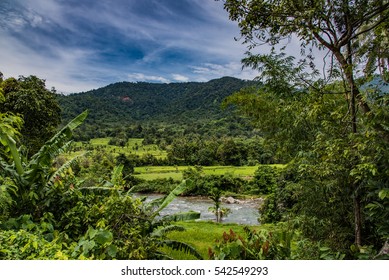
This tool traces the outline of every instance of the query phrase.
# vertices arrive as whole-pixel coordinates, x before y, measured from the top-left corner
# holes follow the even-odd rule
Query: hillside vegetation
[[[122,124],[129,124],[135,122],[153,121],[179,124],[204,120],[220,119],[228,116],[230,112],[222,110],[220,105],[224,99],[228,96],[244,87],[252,86],[257,84],[251,81],[245,81],[230,77],[222,78],[203,83],[199,82],[177,83],[164,84],[140,82],[136,83],[128,82],[121,82],[109,85],[105,87],[85,92],[68,95],[59,95],[58,99],[62,109],[62,115],[64,122],[68,121],[87,108],[91,111],[88,122],[94,122],[115,123],[119,121]]]

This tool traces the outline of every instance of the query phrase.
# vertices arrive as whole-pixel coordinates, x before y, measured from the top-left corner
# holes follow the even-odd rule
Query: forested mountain
[[[197,82],[163,84],[140,82],[135,83],[127,82],[121,82],[109,85],[102,88],[80,93],[72,94],[67,96],[63,95],[58,96],[59,102],[62,108],[62,117],[65,122],[80,113],[86,109],[90,109],[89,123],[110,123],[114,124],[118,122],[122,124],[137,122],[151,121],[180,124],[186,124],[199,121],[220,119],[229,115],[228,111],[221,109],[221,102],[228,96],[244,87],[252,86],[257,83],[229,77],[222,78],[203,83]]]

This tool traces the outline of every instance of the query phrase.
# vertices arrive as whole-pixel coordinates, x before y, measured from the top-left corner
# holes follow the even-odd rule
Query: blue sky
[[[241,61],[247,48],[233,39],[240,34],[236,23],[230,21],[221,1],[207,0],[31,0],[0,0],[0,69],[6,77],[17,77],[21,75],[35,75],[45,80],[48,87],[54,86],[58,91],[67,93],[85,91],[119,81],[175,82],[204,81],[225,76],[232,76],[244,79],[252,79],[257,74],[249,69],[241,70]]]

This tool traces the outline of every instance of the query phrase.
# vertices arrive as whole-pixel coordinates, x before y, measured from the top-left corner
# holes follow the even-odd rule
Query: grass
[[[176,173],[170,172],[172,173],[149,173],[137,175],[134,175],[138,178],[143,179],[149,181],[159,179],[170,179],[170,178],[174,180],[179,181],[183,180],[183,174],[181,173]]]
[[[182,174],[183,171],[191,167],[192,166],[148,166],[146,167],[136,167],[134,171],[135,171],[136,177],[141,178],[146,180],[150,180],[166,178],[172,178],[176,180],[182,180],[183,175]],[[239,177],[245,179],[251,179],[259,166],[238,166],[240,167],[232,166],[206,166],[202,168],[205,175],[220,175],[231,174],[232,176]],[[273,167],[279,168],[283,168],[285,165],[278,164],[274,164]]]
[[[173,240],[184,242],[192,246],[202,255],[204,259],[209,259],[208,254],[208,250],[213,247],[217,240],[222,238],[223,232],[229,232],[231,229],[238,234],[243,234],[244,225],[232,224],[219,224],[214,222],[200,221],[193,221],[189,222],[180,222],[176,224],[182,226],[187,230],[180,232],[176,231],[168,234],[168,237]],[[181,260],[196,259],[192,256],[181,252],[173,251],[167,248],[164,248],[164,251],[169,253],[175,260]],[[257,226],[249,226],[252,228],[259,229],[264,227],[259,225]]]

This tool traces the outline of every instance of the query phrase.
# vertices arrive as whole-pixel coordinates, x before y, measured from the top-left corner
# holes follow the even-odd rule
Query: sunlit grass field
[[[135,171],[136,177],[141,178],[146,180],[150,180],[166,178],[171,178],[177,180],[182,180],[183,174],[182,172],[192,167],[190,166],[149,166],[145,167],[136,167],[134,171]],[[233,176],[238,177],[245,179],[251,179],[255,172],[258,168],[258,166],[205,166],[201,168],[205,175],[222,175],[229,174]],[[270,165],[277,168],[282,168],[285,166],[280,164]]]

